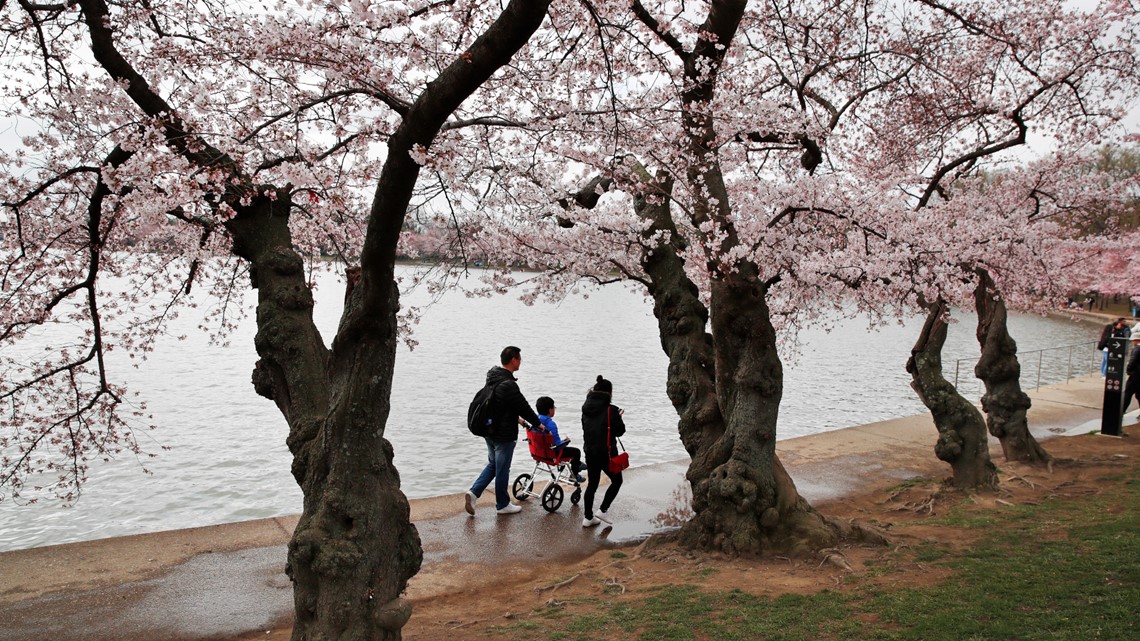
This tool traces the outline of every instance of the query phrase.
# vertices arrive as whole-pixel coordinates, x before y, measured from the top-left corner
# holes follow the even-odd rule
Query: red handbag
[[[616,439],[617,444],[622,450],[619,454],[610,457],[608,463],[608,471],[615,474],[620,473],[624,470],[629,467],[629,456],[620,439]],[[610,428],[610,407],[607,407],[607,449],[609,448],[611,431]]]

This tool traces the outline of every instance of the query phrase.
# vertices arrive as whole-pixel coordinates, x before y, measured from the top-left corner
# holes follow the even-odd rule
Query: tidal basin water
[[[522,348],[521,390],[532,403],[543,394],[555,398],[560,431],[580,443],[580,406],[598,373],[614,382],[614,403],[624,408],[628,434],[624,439],[634,466],[685,458],[677,432],[677,417],[665,393],[667,359],[661,349],[651,305],[639,291],[611,285],[588,296],[527,306],[512,297],[472,298],[450,292],[425,309],[414,335],[417,347],[399,349],[386,437],[392,441],[404,493],[413,498],[463,492],[485,464],[485,446],[465,429],[466,406],[506,344]],[[179,321],[189,338],[164,340],[138,370],[116,363],[129,385],[141,392],[158,428],[140,434],[144,448],[160,456],[142,461],[130,456],[95,464],[80,499],[69,507],[47,499],[31,505],[0,501],[0,551],[299,513],[303,497],[291,474],[285,422],[271,402],[256,395],[249,381],[255,356],[252,315],[232,334],[229,347],[213,345],[195,328],[198,320],[189,314]],[[925,412],[910,387],[904,365],[923,322],[918,318],[870,332],[865,320],[851,320],[831,329],[801,331],[799,352],[785,356],[785,384],[778,431],[783,439]],[[1096,340],[1098,325],[1018,314],[1009,322],[1023,356],[1023,385],[1036,385],[1037,357],[1031,350]],[[332,276],[320,279],[315,316],[326,342],[333,336],[341,309],[343,286]],[[948,378],[954,375],[954,358],[977,356],[971,315],[952,327],[944,354]],[[1064,350],[1046,355],[1043,384],[1063,380],[1069,367]],[[1071,368],[1087,372],[1094,357],[1091,346],[1073,353]],[[530,461],[524,442],[516,450],[512,477],[529,469]],[[427,305],[430,296],[419,289],[404,297],[404,305]],[[963,363],[960,376],[971,381],[972,363]],[[977,393],[977,385],[970,382],[963,391]]]

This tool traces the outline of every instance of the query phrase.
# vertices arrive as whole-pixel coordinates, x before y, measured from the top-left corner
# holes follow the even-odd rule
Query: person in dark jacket
[[[1134,396],[1140,395],[1140,335],[1131,337],[1131,352],[1129,356],[1125,370],[1127,378],[1124,388],[1124,392],[1122,410],[1122,414],[1127,413],[1130,405]]]
[[[495,387],[492,398],[493,416],[490,435],[484,438],[487,446],[488,463],[465,495],[465,511],[474,516],[476,502],[491,481],[495,480],[496,509],[498,514],[512,514],[521,511],[521,506],[510,502],[509,487],[510,468],[519,434],[520,418],[533,426],[539,426],[539,419],[521,392],[513,373],[521,367],[521,350],[514,346],[508,346],[501,353],[501,366],[492,367],[486,375],[486,385]]]
[[[1102,351],[1102,377],[1106,377],[1108,346],[1108,341],[1112,338],[1130,338],[1131,334],[1131,329],[1127,324],[1124,318],[1121,317],[1103,327],[1101,335],[1096,347],[1097,349]]]
[[[587,485],[582,503],[584,511],[583,527],[592,527],[602,522],[613,523],[607,513],[622,485],[622,472],[609,472],[609,459],[617,453],[616,439],[625,434],[623,411],[611,403],[612,383],[599,375],[594,386],[588,393],[582,408],[583,442],[587,471]],[[603,472],[608,476],[611,482],[595,515],[593,509],[594,498]]]

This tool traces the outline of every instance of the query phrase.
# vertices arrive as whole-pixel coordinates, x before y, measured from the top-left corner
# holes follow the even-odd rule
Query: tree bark
[[[305,509],[289,547],[289,570],[294,582],[296,619],[292,638],[298,641],[397,640],[411,613],[411,603],[399,597],[421,565],[422,549],[392,458],[392,446],[383,436],[387,424],[397,336],[398,293],[394,272],[397,241],[420,169],[409,153],[416,144],[429,148],[448,117],[497,70],[507,63],[543,22],[550,1],[512,0],[497,19],[421,93],[389,140],[387,158],[378,180],[361,257],[360,278],[346,297],[346,306],[327,361],[328,412],[316,433],[304,426],[289,440],[297,461],[293,467],[305,496]]]
[[[932,413],[939,436],[935,449],[936,456],[951,465],[953,472],[952,484],[961,489],[977,489],[997,487],[996,469],[990,460],[985,421],[978,409],[960,394],[942,375],[941,352],[946,339],[948,306],[941,300],[929,307],[927,319],[906,366],[912,377],[912,386],[921,400]]]
[[[288,444],[293,455],[293,473],[304,494],[303,512],[289,545],[287,572],[293,581],[296,617],[294,639],[397,639],[412,609],[399,595],[420,566],[422,555],[417,531],[410,521],[410,507],[400,488],[390,443],[383,437],[388,411],[395,352],[395,314],[376,319],[374,332],[360,338],[351,349],[357,358],[348,364],[332,360],[312,320],[312,293],[305,278],[302,259],[292,248],[288,225],[289,199],[280,193],[275,201],[261,198],[235,216],[228,226],[234,238],[234,253],[250,261],[253,284],[258,293],[256,348],[260,357],[252,378],[257,391],[275,402],[290,426]],[[372,400],[353,404],[352,411],[344,411],[344,399],[355,396]],[[349,305],[345,317],[359,312]],[[394,287],[390,304],[397,304]]]
[[[1000,441],[1005,459],[1040,466],[1046,466],[1053,460],[1029,431],[1026,414],[1032,402],[1019,385],[1020,372],[1016,343],[1007,331],[1007,310],[1003,299],[989,273],[984,269],[978,269],[979,280],[974,293],[978,321],[976,334],[981,350],[981,356],[975,368],[975,375],[984,383],[986,391],[981,400],[989,433]]]
[[[782,371],[765,297],[767,290],[750,266],[714,280],[712,294],[712,333],[705,331],[710,312],[699,299],[697,286],[685,275],[683,259],[677,253],[681,241],[669,212],[670,181],[662,175],[658,180],[664,194],[636,199],[638,215],[653,222],[645,237],[665,232],[670,241],[653,245],[642,260],[664,350],[669,358],[667,393],[679,415],[679,436],[692,459],[686,477],[692,488],[694,517],[681,528],[679,539],[683,545],[744,556],[776,551],[804,555],[835,544],[842,530],[819,515],[799,494],[775,453],[776,420],[782,393]]]

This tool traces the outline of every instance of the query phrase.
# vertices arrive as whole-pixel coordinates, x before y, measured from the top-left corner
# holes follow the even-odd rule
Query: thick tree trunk
[[[1003,299],[987,270],[978,269],[979,280],[974,293],[978,321],[976,333],[981,350],[981,356],[975,368],[975,375],[984,383],[986,391],[981,400],[989,433],[1000,441],[1005,459],[1046,467],[1052,459],[1028,430],[1027,411],[1031,405],[1031,399],[1021,390],[1019,382],[1020,372],[1016,343],[1007,331],[1007,310]]]
[[[250,260],[253,282],[258,294],[256,347],[260,356],[253,377],[257,391],[275,401],[290,426],[288,444],[294,456],[293,473],[304,494],[303,513],[289,545],[287,572],[293,581],[296,616],[294,639],[400,639],[400,630],[412,610],[399,596],[419,568],[422,556],[418,537],[392,461],[392,447],[383,437],[395,354],[394,313],[377,320],[376,336],[390,336],[389,341],[365,339],[348,351],[355,357],[343,363],[331,358],[312,320],[312,296],[304,275],[302,259],[292,249],[288,227],[288,197],[281,193],[275,203],[265,199],[240,212],[229,225],[235,239],[234,252]],[[351,397],[370,402],[344,403]],[[389,305],[395,310],[395,288]]]
[[[747,555],[776,551],[804,554],[834,545],[840,533],[840,525],[827,522],[800,495],[775,454],[776,419],[782,392],[782,369],[765,298],[766,290],[750,267],[714,281],[712,295],[712,335],[705,331],[709,313],[698,297],[698,288],[684,273],[684,261],[677,253],[679,238],[669,213],[668,197],[637,201],[638,214],[654,223],[648,234],[668,232],[672,242],[653,247],[643,260],[664,350],[669,357],[667,393],[680,417],[679,430],[682,441],[692,460],[686,476],[692,489],[694,517],[681,528],[680,539],[683,545]],[[662,178],[666,195],[670,184]]]
[[[921,400],[932,413],[939,436],[935,449],[936,456],[951,465],[953,472],[953,484],[960,489],[991,488],[997,485],[996,469],[990,460],[985,421],[978,409],[960,394],[942,375],[941,353],[947,334],[946,314],[948,309],[943,301],[930,306],[925,324],[906,367],[912,378],[912,385]]]

